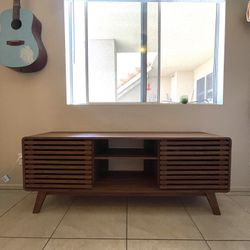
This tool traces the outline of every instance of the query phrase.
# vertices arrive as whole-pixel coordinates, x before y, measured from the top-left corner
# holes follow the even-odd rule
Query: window
[[[225,0],[170,0],[162,1],[132,0],[117,1],[79,0],[65,0],[66,71],[67,75],[67,104],[109,103],[179,103],[182,96],[187,96],[190,103],[206,103],[223,104],[223,84],[224,44],[225,16]]]
[[[202,78],[198,80],[197,81],[197,87],[196,98],[198,103],[213,103],[214,101],[214,96],[215,92],[214,89],[216,89],[216,86],[213,86],[213,74],[211,73]]]

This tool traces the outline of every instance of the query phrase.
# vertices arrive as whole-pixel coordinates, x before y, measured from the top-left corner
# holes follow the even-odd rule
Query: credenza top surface
[[[36,135],[27,137],[30,138],[76,138],[97,139],[104,138],[108,139],[117,138],[122,138],[143,139],[151,139],[184,138],[220,138],[221,136],[216,135],[203,132],[50,132],[46,133]]]

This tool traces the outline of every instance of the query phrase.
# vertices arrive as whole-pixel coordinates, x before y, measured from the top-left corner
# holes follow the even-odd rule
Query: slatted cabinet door
[[[23,138],[23,156],[24,178],[24,188],[27,190],[65,190],[88,189],[92,188],[93,182],[93,142],[90,140],[68,138],[64,139],[38,138],[34,139],[30,138]]]
[[[161,140],[159,146],[159,155],[160,159],[159,164],[159,184],[161,189],[174,190],[200,190],[204,191],[208,190],[225,192],[229,191],[230,185],[230,166],[231,144],[230,138],[220,139],[205,138],[191,139],[186,138],[184,139],[179,138],[175,139],[171,139]]]

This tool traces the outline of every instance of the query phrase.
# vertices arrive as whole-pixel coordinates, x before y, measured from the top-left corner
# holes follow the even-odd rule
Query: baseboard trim
[[[235,186],[231,187],[231,190],[229,191],[234,192],[250,192],[250,186]]]
[[[23,190],[23,185],[21,184],[0,184],[0,189],[16,190]]]
[[[21,190],[23,189],[23,185],[21,184],[0,184],[0,189],[21,189]],[[235,186],[231,187],[230,193],[231,192],[250,192],[250,186]]]

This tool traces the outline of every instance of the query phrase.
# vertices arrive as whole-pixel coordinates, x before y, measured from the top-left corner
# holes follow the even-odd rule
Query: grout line
[[[163,238],[159,239],[155,238],[156,239],[138,239],[134,238],[132,239],[128,239],[131,241],[146,241],[144,240],[151,241],[183,241],[204,242],[208,241],[219,242],[232,242],[230,241],[237,242],[250,242],[250,240],[211,240],[195,239],[161,239]]]
[[[250,240],[208,240],[206,241],[213,242],[250,242]]]
[[[144,238],[146,239],[138,238],[132,238],[128,240],[131,241],[146,241],[144,240],[151,241],[182,241],[201,242],[206,242],[204,241],[213,242],[250,242],[250,240],[235,240],[231,239],[227,240],[212,240],[194,239],[165,239],[159,238],[161,239],[153,238]],[[125,240],[125,238],[66,238],[56,237],[52,239],[55,240],[105,240],[110,241],[108,240],[116,241]],[[0,239],[50,239],[47,237],[26,237],[4,236],[0,236]]]
[[[48,239],[48,237],[38,237],[36,236],[32,237],[30,236],[31,237],[24,236],[26,237],[18,236],[0,236],[0,239]]]
[[[211,250],[211,248],[208,243],[204,236],[203,235],[201,231],[197,225],[189,212],[186,207],[185,204],[184,204],[182,199],[181,198],[181,202],[184,208],[184,209],[188,215],[194,225],[201,235],[203,239],[203,240],[206,244],[210,250]]]
[[[16,206],[28,197],[31,193],[27,193],[29,194],[26,194],[23,198],[18,201],[4,212],[4,213],[0,215],[0,218],[7,214],[10,210]]]
[[[250,192],[248,191],[242,191],[236,192],[238,191],[234,192],[229,192],[224,194],[227,196],[250,196]]]
[[[50,238],[48,238],[45,244],[42,249],[43,250],[44,250],[50,240]]]
[[[58,237],[54,237],[53,240],[65,240],[63,239],[68,240],[116,240],[114,241],[126,240],[126,238],[101,238],[97,237],[89,238],[90,237],[82,238],[78,238],[80,237],[74,238],[69,238],[65,237],[65,238]]]
[[[249,214],[250,214],[250,212],[246,209],[237,201],[232,198],[233,197],[228,196],[228,198],[232,200],[235,204],[245,212]]]
[[[64,218],[70,209],[74,201],[74,200],[73,198],[69,206],[66,210],[64,214],[55,228],[51,235],[48,239],[46,243],[42,249],[43,250],[44,250],[47,245],[52,238],[55,232],[58,228]]]
[[[128,250],[128,199],[129,199],[127,196],[126,203],[126,250]]]

